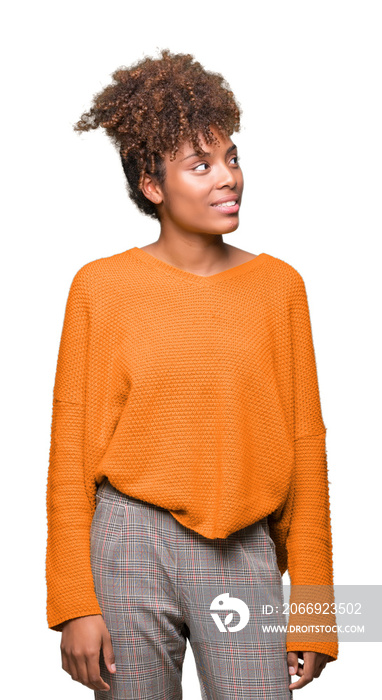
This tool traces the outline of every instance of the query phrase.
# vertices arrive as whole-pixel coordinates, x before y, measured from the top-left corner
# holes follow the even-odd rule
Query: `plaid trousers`
[[[292,681],[288,671],[285,628],[269,633],[263,625],[284,625],[282,579],[277,565],[275,548],[266,518],[236,532],[224,539],[209,539],[179,523],[168,510],[120,492],[105,478],[98,488],[96,499],[97,503],[91,526],[91,565],[96,594],[112,643],[117,671],[113,674],[108,671],[101,651],[100,658],[101,677],[110,685],[110,691],[94,691],[96,700],[182,700],[182,668],[188,639],[193,651],[202,700],[291,700],[293,693],[288,687]]]

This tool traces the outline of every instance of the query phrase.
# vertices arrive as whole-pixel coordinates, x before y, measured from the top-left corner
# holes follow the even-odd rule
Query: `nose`
[[[222,163],[218,169],[217,177],[217,181],[216,185],[217,189],[221,188],[225,186],[229,186],[230,188],[234,188],[237,183],[237,175],[235,171],[224,163]]]

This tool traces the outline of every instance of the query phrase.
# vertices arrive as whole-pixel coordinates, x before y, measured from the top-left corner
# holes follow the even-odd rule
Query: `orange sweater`
[[[61,631],[65,619],[101,613],[94,589],[90,560],[90,527],[95,508],[96,488],[105,475],[122,492],[166,508],[180,523],[208,538],[222,538],[267,516],[281,574],[288,570],[292,584],[333,585],[331,528],[326,453],[326,430],[322,417],[307,297],[303,278],[290,264],[265,253],[232,268],[207,277],[186,272],[135,247],[121,253],[86,263],[74,276],[67,300],[53,393],[53,409],[47,490],[48,531],[46,564],[48,627]],[[308,648],[337,657],[337,642],[313,642]]]

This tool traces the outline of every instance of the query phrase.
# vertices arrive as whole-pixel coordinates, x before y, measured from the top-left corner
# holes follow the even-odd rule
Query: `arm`
[[[77,617],[102,613],[95,594],[90,562],[90,529],[93,513],[85,488],[83,454],[85,415],[85,399],[89,319],[86,265],[74,275],[67,301],[58,357],[53,396],[53,409],[46,500],[48,527],[46,555],[47,609],[48,627],[60,632],[64,621]]]
[[[291,583],[291,603],[317,603],[322,605],[334,603],[331,520],[330,515],[329,489],[326,448],[326,430],[322,417],[315,357],[306,289],[302,277],[297,273],[290,312],[293,361],[295,413],[295,466],[293,480],[293,503],[291,521],[286,543],[288,559],[288,567]],[[338,657],[338,639],[336,633],[327,632],[300,634],[287,631],[287,651],[301,650],[321,652],[330,656],[331,661]],[[289,625],[336,625],[335,614],[308,614],[298,613],[289,616]]]

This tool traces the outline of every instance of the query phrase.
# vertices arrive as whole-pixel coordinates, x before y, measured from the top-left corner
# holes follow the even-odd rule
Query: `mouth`
[[[238,213],[240,206],[239,202],[233,199],[228,201],[222,202],[215,204],[210,205],[215,209],[221,213],[226,214]]]

